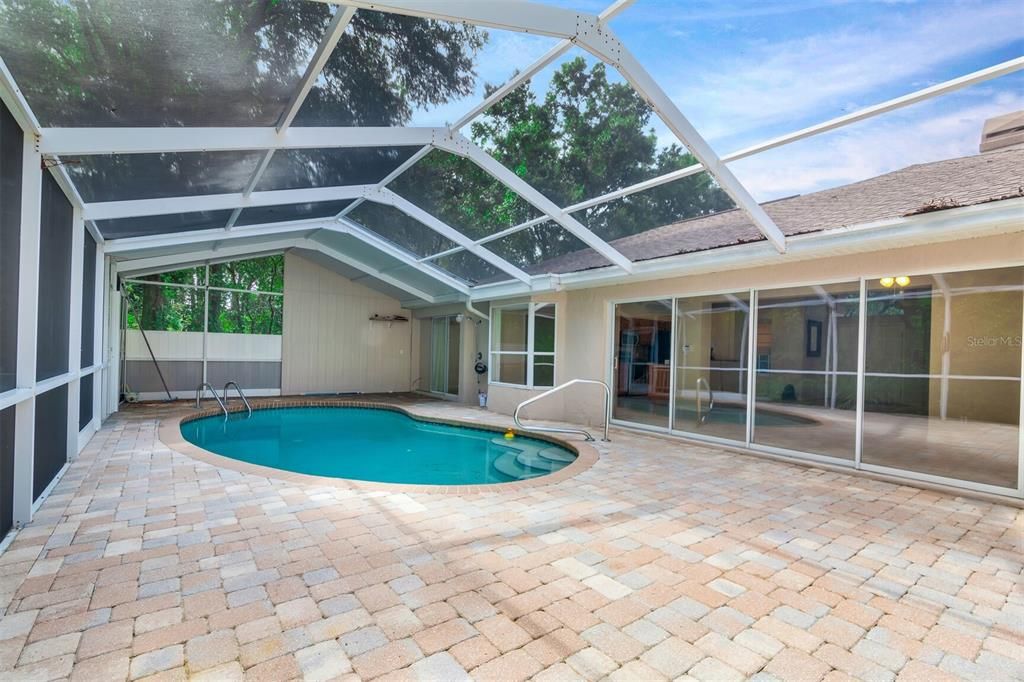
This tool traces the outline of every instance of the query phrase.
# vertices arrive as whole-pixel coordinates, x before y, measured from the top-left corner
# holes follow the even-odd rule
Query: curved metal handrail
[[[521,423],[519,415],[522,408],[557,392],[569,386],[576,384],[595,384],[604,387],[605,395],[603,441],[609,442],[608,433],[611,414],[611,390],[607,383],[601,381],[582,379],[575,379],[564,383],[532,398],[526,400],[518,404],[513,415],[513,419],[516,426],[525,431],[553,433],[572,433],[583,435],[588,442],[596,439],[588,432],[581,429],[537,426],[527,427]]]
[[[204,389],[208,388],[222,410],[226,420],[228,416],[228,411],[226,406],[222,400],[217,394],[215,390],[211,384],[205,382],[200,384],[196,391],[196,409],[200,408],[202,396]]]
[[[248,416],[252,416],[252,409],[250,404],[239,385],[234,381],[230,381],[225,384],[222,392],[224,397],[225,407],[228,401],[227,391],[230,386],[234,386],[238,394],[248,411]]]
[[[708,381],[703,377],[698,377],[696,381],[696,394],[697,414],[698,424],[703,424],[713,409],[714,405],[714,394]],[[703,413],[703,408],[700,389],[702,384],[706,387],[709,398],[709,403],[707,413]]]

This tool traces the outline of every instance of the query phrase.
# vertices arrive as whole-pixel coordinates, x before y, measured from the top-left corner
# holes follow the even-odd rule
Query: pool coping
[[[599,460],[598,450],[585,441],[570,441],[531,431],[523,431],[529,438],[546,441],[574,452],[577,459],[558,471],[524,480],[501,483],[462,485],[441,485],[376,482],[299,473],[245,462],[206,450],[186,440],[181,432],[181,423],[221,414],[219,407],[201,410],[191,410],[184,414],[159,417],[158,439],[171,450],[207,464],[247,474],[294,483],[381,492],[445,494],[463,495],[476,493],[516,491],[545,486],[568,480],[587,470]],[[348,399],[275,399],[269,400],[251,399],[252,410],[278,409],[300,407],[362,408],[386,410],[401,413],[413,420],[488,431],[504,434],[510,427],[480,422],[472,422],[418,413],[408,407],[386,402],[364,401]],[[245,411],[244,407],[236,403],[228,409],[232,413]]]

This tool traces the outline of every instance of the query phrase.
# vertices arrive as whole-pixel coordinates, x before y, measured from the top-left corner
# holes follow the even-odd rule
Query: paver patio
[[[391,492],[274,480],[208,464],[171,450],[158,441],[158,416],[184,407],[131,407],[106,422],[29,524],[0,557],[0,677],[15,679],[286,679],[377,678],[437,680],[474,679],[822,679],[1024,679],[1023,511],[1018,508],[616,430],[595,466],[564,482],[520,489],[462,495]],[[405,401],[407,408],[422,414],[506,424],[504,417],[439,401]]]

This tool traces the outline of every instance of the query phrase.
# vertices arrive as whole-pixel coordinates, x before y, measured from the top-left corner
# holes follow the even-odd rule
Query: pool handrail
[[[696,413],[698,426],[704,423],[714,407],[714,394],[707,379],[703,377],[698,377],[696,381]],[[706,387],[709,398],[708,412],[703,414],[703,407],[700,390],[702,384]]]
[[[229,381],[224,385],[223,392],[222,390],[225,409],[228,401],[228,396],[227,392],[229,387],[234,386],[239,396],[242,400],[248,412],[248,416],[252,417],[252,409],[250,404],[238,383],[234,381]]]
[[[228,416],[228,409],[211,384],[204,382],[199,385],[196,390],[196,409],[200,408],[202,398],[204,389],[208,388],[222,410],[226,420]]]
[[[602,441],[609,442],[608,432],[611,415],[611,390],[607,383],[598,380],[578,379],[573,379],[518,404],[513,412],[513,420],[517,427],[527,432],[564,433],[572,433],[583,435],[587,441],[595,441],[594,437],[587,431],[580,429],[562,427],[524,426],[521,421],[519,415],[522,408],[540,400],[574,384],[595,384],[603,387],[605,394],[604,413],[603,436]]]

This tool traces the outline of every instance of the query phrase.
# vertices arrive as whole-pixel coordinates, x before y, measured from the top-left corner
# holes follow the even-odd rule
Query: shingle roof
[[[787,236],[814,232],[896,218],[916,213],[975,204],[1024,195],[1024,147],[1014,147],[972,156],[915,165],[856,183],[763,204],[765,210]],[[690,219],[612,241],[612,245],[634,262],[758,241],[765,239],[743,211],[733,209],[710,216]],[[551,259],[530,268],[531,272],[563,273],[607,266],[607,262],[593,250],[582,250]]]

